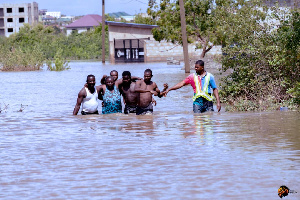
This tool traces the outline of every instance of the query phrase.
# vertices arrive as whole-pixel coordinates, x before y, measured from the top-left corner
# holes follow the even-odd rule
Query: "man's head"
[[[114,87],[115,82],[113,77],[109,76],[108,75],[105,79],[105,83],[107,88],[110,89]]]
[[[113,77],[113,78],[115,82],[118,78],[118,72],[115,70],[113,70],[110,72],[110,76]]]
[[[153,75],[152,74],[152,70],[150,69],[146,69],[144,73],[144,81],[146,82],[150,82]]]
[[[204,69],[204,61],[200,60],[199,60],[197,61],[196,61],[195,65],[195,69],[196,73],[200,74]]]
[[[87,80],[86,81],[88,85],[88,87],[94,87],[95,85],[95,76],[91,74],[87,76]]]
[[[128,71],[124,71],[122,74],[123,83],[126,84],[130,84],[131,82],[131,73]]]

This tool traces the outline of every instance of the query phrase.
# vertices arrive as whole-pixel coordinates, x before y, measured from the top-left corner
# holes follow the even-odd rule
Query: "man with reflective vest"
[[[217,87],[213,75],[209,73],[204,70],[204,63],[202,60],[198,60],[195,64],[195,73],[191,74],[184,80],[180,82],[174,86],[168,89],[164,92],[165,97],[170,90],[176,90],[186,85],[190,84],[193,88],[194,92],[193,101],[193,109],[194,113],[202,113],[208,111],[214,111],[213,106],[213,101],[212,103],[213,98],[212,93],[213,92],[217,102],[217,107],[218,113],[221,109],[221,106]]]

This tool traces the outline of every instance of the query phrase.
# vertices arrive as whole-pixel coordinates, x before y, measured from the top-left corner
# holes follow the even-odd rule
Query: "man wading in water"
[[[117,80],[116,84],[117,84],[120,91],[123,97],[125,106],[124,110],[124,114],[132,113],[136,113],[137,105],[138,105],[139,93],[135,92],[134,88],[135,88],[136,83],[132,81],[131,74],[129,71],[124,71],[122,74],[122,79],[118,80]]]
[[[159,89],[158,88],[156,83],[151,81],[152,76],[153,78],[152,72],[150,69],[146,69],[144,73],[144,80],[140,80],[136,83],[135,88],[135,92],[136,92],[140,93],[136,114],[136,115],[140,115],[149,113],[153,113],[152,96],[152,94],[161,98],[162,96]],[[164,91],[167,89],[168,85],[166,84],[164,84]]]
[[[98,114],[98,102],[97,100],[99,97],[98,93],[99,95],[100,88],[99,86],[95,87],[95,76],[93,75],[88,75],[87,78],[86,83],[87,81],[87,87],[83,87],[78,94],[77,102],[73,111],[73,115],[77,115],[81,105],[82,103],[82,115],[93,114]]]
[[[191,74],[184,80],[180,82],[174,86],[166,90],[163,94],[165,97],[170,90],[176,90],[186,85],[190,84],[193,88],[194,92],[193,101],[193,109],[194,113],[202,113],[208,111],[214,111],[213,106],[213,101],[212,103],[213,98],[211,93],[213,92],[217,102],[217,107],[218,113],[221,109],[221,106],[217,87],[213,75],[209,73],[204,70],[204,63],[202,60],[198,60],[195,64],[195,69],[196,73]]]

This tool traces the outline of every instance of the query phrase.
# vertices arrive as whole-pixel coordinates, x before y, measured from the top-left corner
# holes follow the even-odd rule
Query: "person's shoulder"
[[[103,85],[98,85],[97,87],[96,85],[96,90],[99,91],[102,89],[103,89]]]
[[[210,77],[210,78],[214,79],[214,75],[211,73],[207,72],[207,73]]]
[[[132,81],[130,85],[132,86],[136,85],[137,81]]]
[[[86,96],[86,88],[84,87],[79,91],[78,96]]]
[[[194,74],[196,73],[192,73],[190,74],[185,78],[190,78],[194,77]]]

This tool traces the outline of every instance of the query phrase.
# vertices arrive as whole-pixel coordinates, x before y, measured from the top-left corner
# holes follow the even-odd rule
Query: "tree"
[[[201,57],[203,58],[208,51],[215,45],[224,45],[231,44],[236,38],[238,36],[240,27],[244,27],[250,24],[257,24],[258,20],[263,20],[265,16],[263,12],[255,8],[260,4],[260,0],[186,0],[185,3],[186,18],[188,42],[191,43],[196,43],[197,48],[202,48],[202,52]],[[149,7],[147,11],[149,15],[155,21],[159,28],[153,29],[153,35],[156,41],[166,40],[175,43],[181,43],[181,32],[180,13],[179,0],[162,0],[158,3],[154,0],[149,0]],[[255,25],[253,29],[247,31],[250,33],[255,30]]]
[[[134,23],[142,24],[155,25],[155,20],[152,19],[154,18],[147,16],[143,16],[140,12],[140,14],[135,15]]]
[[[249,24],[242,26],[237,35],[233,35],[232,40],[238,43],[233,46],[227,46],[223,48],[225,56],[222,57],[222,70],[225,71],[229,69],[233,72],[226,76],[222,80],[220,95],[223,102],[228,103],[233,106],[235,110],[259,110],[276,109],[282,106],[299,106],[300,102],[300,80],[299,76],[300,66],[300,14],[299,10],[286,11],[287,9],[281,10],[273,6],[269,12],[268,21],[260,21],[259,25]]]

